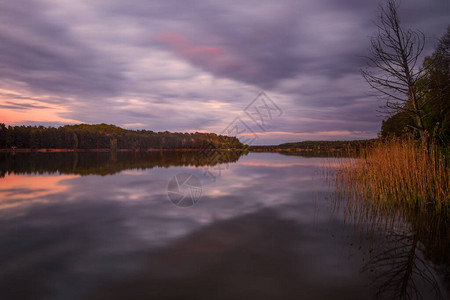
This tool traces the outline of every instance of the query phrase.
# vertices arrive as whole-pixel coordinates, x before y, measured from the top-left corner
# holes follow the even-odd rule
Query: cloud
[[[46,17],[42,12],[51,9],[51,5],[46,5],[39,1],[22,0],[15,2],[4,2],[0,3],[1,19],[3,24],[0,28],[0,77],[23,82],[35,93],[51,93],[66,96],[75,96],[80,97],[90,95],[98,95],[107,96],[118,89],[118,85],[121,76],[114,72],[115,64],[108,65],[108,61],[72,34],[70,24],[62,22],[58,19]]]
[[[5,104],[0,104],[0,108],[5,108],[14,110],[18,110],[37,109],[43,109],[50,108],[50,107],[42,105],[25,103],[19,103],[11,101],[6,101]]]
[[[277,98],[285,113],[284,118],[271,123],[270,131],[296,132],[300,128],[306,132],[342,130],[370,132],[374,137],[379,129],[381,117],[376,114],[377,100],[368,95],[369,89],[359,75],[369,44],[368,36],[375,31],[373,21],[377,15],[377,2],[365,2],[353,0],[335,1],[291,0],[280,2],[261,0],[214,2],[204,0],[174,1],[137,0],[132,3],[120,1],[19,0],[0,2],[0,89],[13,91],[15,105],[4,102],[12,97],[0,96],[1,114],[10,110],[11,115],[2,118],[11,123],[40,120],[13,113],[17,111],[35,111],[36,117],[46,108],[26,106],[35,105],[32,99],[39,99],[39,106],[52,105],[59,106],[57,123],[63,120],[92,123],[106,122],[124,126],[128,124],[157,131],[172,130],[202,130],[220,132],[262,90]],[[437,38],[445,31],[450,13],[449,5],[439,0],[428,2],[415,0],[401,3],[400,14],[405,26],[419,28],[429,37],[424,55],[430,54]]]
[[[162,44],[168,46],[168,48],[176,54],[192,63],[192,64],[212,73],[219,76],[223,75],[233,77],[239,77],[241,72],[245,76],[257,75],[257,71],[252,69],[245,63],[235,58],[223,48],[201,45],[198,46],[192,45],[182,35],[175,33],[168,32],[157,35],[156,40],[160,41]]]

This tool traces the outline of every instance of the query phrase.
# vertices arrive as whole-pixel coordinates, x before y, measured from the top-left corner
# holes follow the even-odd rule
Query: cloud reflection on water
[[[275,153],[252,153],[235,163],[230,163],[214,183],[205,175],[203,167],[181,166],[125,169],[111,176],[45,175],[19,176],[11,173],[0,181],[6,183],[14,179],[20,182],[2,189],[7,190],[17,185],[31,193],[16,207],[1,207],[0,213],[0,289],[7,299],[20,299],[32,295],[36,299],[128,299],[132,298],[169,299],[226,299],[235,298],[296,299],[303,297],[310,299],[336,298],[347,299],[371,299],[374,292],[368,277],[360,273],[371,242],[379,240],[377,233],[369,237],[362,233],[352,234],[344,224],[342,214],[333,214],[332,202],[327,198],[329,185],[316,173],[329,159],[279,155]],[[194,207],[181,209],[173,205],[167,197],[167,183],[175,174],[189,171],[201,180],[203,188],[202,198]],[[51,192],[42,194],[41,188]],[[356,239],[359,248],[353,247]]]

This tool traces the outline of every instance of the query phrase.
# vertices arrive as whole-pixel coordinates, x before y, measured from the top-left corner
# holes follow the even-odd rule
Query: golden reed
[[[350,201],[366,202],[378,209],[406,206],[415,209],[433,209],[447,214],[450,210],[449,173],[449,165],[448,148],[446,155],[444,149],[431,146],[429,150],[425,151],[412,139],[395,139],[381,141],[370,147],[361,149],[357,158],[337,158],[331,162],[328,169],[333,179],[337,194],[345,197]]]

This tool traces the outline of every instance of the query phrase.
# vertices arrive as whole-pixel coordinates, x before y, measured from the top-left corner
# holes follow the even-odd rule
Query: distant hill
[[[154,132],[150,130],[129,130],[118,127],[114,125],[102,124],[88,125],[90,124],[68,125],[56,128],[54,127],[32,126],[7,126],[0,122],[0,149],[16,148],[21,149],[137,149],[143,150],[150,149],[201,149],[207,147],[213,147],[218,149],[231,148],[240,149],[245,146],[235,137],[224,136],[213,133],[174,133],[166,131],[162,132]]]
[[[248,150],[255,151],[286,151],[290,150],[303,151],[334,151],[353,150],[373,144],[373,143],[379,139],[372,139],[368,140],[364,140],[342,141],[304,141],[300,142],[284,143],[279,145],[265,146],[250,146]]]

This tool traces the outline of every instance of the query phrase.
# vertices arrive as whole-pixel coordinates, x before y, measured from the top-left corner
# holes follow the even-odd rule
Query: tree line
[[[155,132],[148,130],[128,130],[113,125],[103,124],[90,125],[86,124],[72,125],[67,125],[56,128],[55,127],[33,126],[10,126],[0,123],[0,149],[11,148],[38,149],[131,149],[139,150],[156,149],[201,149],[207,147],[211,147],[219,149],[229,148],[236,149],[240,149],[245,146],[235,137],[224,136],[213,133],[174,133],[166,131],[162,132]]]
[[[281,144],[272,146],[250,146],[249,149],[251,151],[275,151],[279,152],[292,150],[301,151],[326,152],[344,151],[346,152],[357,151],[362,148],[368,147],[372,145],[376,142],[376,139],[371,139],[369,140],[363,140],[341,141],[308,141],[285,143]]]

